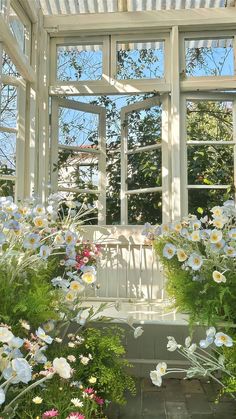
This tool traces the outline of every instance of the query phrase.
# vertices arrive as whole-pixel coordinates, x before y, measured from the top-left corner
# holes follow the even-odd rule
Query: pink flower
[[[96,396],[95,399],[94,399],[97,404],[101,406],[102,405],[104,404],[104,399],[103,399],[100,397]]]
[[[85,257],[89,257],[90,255],[90,251],[88,250],[84,250],[83,255]]]
[[[94,389],[92,388],[87,388],[83,391],[87,394],[93,394],[94,393]]]
[[[42,416],[42,419],[46,419],[54,417],[59,416],[59,414],[58,410],[52,409],[52,410],[44,412]]]
[[[71,413],[70,413],[68,417],[65,419],[85,419],[85,416],[77,412],[73,412]]]

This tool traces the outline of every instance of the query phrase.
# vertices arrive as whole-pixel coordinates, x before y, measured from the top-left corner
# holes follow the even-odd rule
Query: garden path
[[[126,406],[122,407],[110,406],[108,414],[108,419],[232,419],[236,418],[236,404],[230,397],[224,397],[220,403],[216,404],[215,401],[218,387],[214,383],[204,380],[184,380],[173,378],[163,380],[163,384],[160,388],[152,385],[149,379],[144,378],[137,381],[137,395],[134,397],[128,396],[128,401]]]

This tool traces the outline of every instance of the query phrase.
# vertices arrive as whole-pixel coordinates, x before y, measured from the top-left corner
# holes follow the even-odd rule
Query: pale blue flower
[[[17,231],[19,231],[21,227],[18,221],[17,221],[13,219],[9,220],[9,221],[4,223],[4,227],[7,229]]]
[[[40,245],[40,236],[38,234],[32,233],[27,236],[26,237],[23,243],[23,247],[27,249],[35,249],[39,247]]]
[[[67,259],[65,262],[65,266],[70,267],[75,267],[77,265],[77,261],[74,259]]]
[[[28,363],[24,358],[16,358],[11,361],[8,367],[3,370],[3,377],[7,380],[11,378],[11,383],[16,384],[22,382],[26,384],[32,379],[32,371],[31,367]]]
[[[95,276],[97,273],[95,266],[91,265],[82,265],[80,268],[80,269],[83,273],[88,272],[92,272]]]
[[[53,285],[54,286],[58,286],[63,289],[67,289],[70,285],[70,282],[69,281],[62,278],[63,277],[58,276],[58,277],[53,278],[51,281]]]
[[[206,332],[206,339],[201,340],[199,344],[201,348],[205,349],[209,347],[214,341],[216,332],[216,329],[214,327],[210,327]]]
[[[224,345],[224,346],[228,347],[232,347],[233,345],[233,341],[231,337],[221,332],[217,332],[219,333],[216,333],[214,342],[217,347],[220,347]]]
[[[22,347],[24,343],[24,340],[18,337],[14,337],[8,344],[12,349],[18,349]]]
[[[190,267],[194,270],[199,270],[201,267],[203,263],[203,261],[202,256],[196,253],[192,253],[189,258],[187,262],[188,266]]]
[[[185,238],[189,238],[190,235],[188,229],[185,227],[181,229],[180,234],[181,236]]]
[[[226,245],[224,248],[224,251],[227,256],[232,257],[236,257],[236,248],[235,248],[231,246]]]
[[[224,248],[225,244],[225,240],[223,238],[222,240],[216,243],[211,243],[211,247],[214,251],[219,252]]]
[[[3,245],[6,241],[6,237],[4,233],[0,232],[0,245]]]
[[[65,241],[68,247],[69,246],[74,246],[76,244],[77,240],[78,239],[77,234],[74,233],[70,231],[67,231],[65,234]]]
[[[41,327],[39,327],[36,332],[36,336],[41,340],[49,344],[51,344],[53,340],[54,339],[49,336],[49,334],[48,336],[45,332]]]
[[[76,254],[75,247],[73,246],[67,246],[66,249],[66,254],[69,259],[74,259],[76,258]]]
[[[228,234],[230,238],[230,239],[235,240],[236,240],[236,228],[231,229],[228,233]]]
[[[51,248],[49,246],[45,245],[44,245],[40,247],[40,251],[39,253],[42,259],[46,260],[49,256],[51,253]]]
[[[2,405],[5,401],[5,393],[3,389],[0,389],[0,405]]]
[[[34,355],[34,359],[37,363],[44,364],[47,362],[47,358],[43,352],[47,349],[47,346],[44,346],[40,348]]]
[[[164,246],[163,251],[163,256],[167,258],[168,259],[174,258],[173,257],[176,253],[176,248],[173,244],[169,243],[168,243]]]
[[[211,231],[210,229],[203,229],[205,230],[201,230],[200,233],[202,239],[204,240],[208,240],[210,235]]]
[[[152,230],[153,228],[151,224],[147,222],[148,223],[145,223],[141,234],[145,236],[148,236],[149,233],[153,231]]]

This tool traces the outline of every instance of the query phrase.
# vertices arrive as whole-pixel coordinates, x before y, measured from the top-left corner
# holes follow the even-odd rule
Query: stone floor
[[[194,379],[192,380],[184,380],[171,378],[163,380],[163,385],[159,388],[152,385],[149,379],[142,379],[137,382],[137,395],[134,397],[128,396],[128,401],[125,407],[110,406],[108,414],[108,419],[201,419],[232,419],[236,418],[236,403],[231,398],[226,397],[219,403],[215,403],[217,391],[217,386],[212,382]]]

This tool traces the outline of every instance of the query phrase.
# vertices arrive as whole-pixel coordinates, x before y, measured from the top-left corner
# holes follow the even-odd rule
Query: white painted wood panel
[[[90,289],[88,296],[97,298],[102,300],[106,299],[113,300],[119,299],[137,301],[154,301],[164,299],[164,276],[152,246],[144,243],[144,236],[141,235],[142,226],[110,226],[106,227],[88,226],[83,228],[83,234],[86,239],[92,240],[102,245],[102,256],[98,266],[98,277],[97,284],[99,288],[93,291],[93,294]]]

